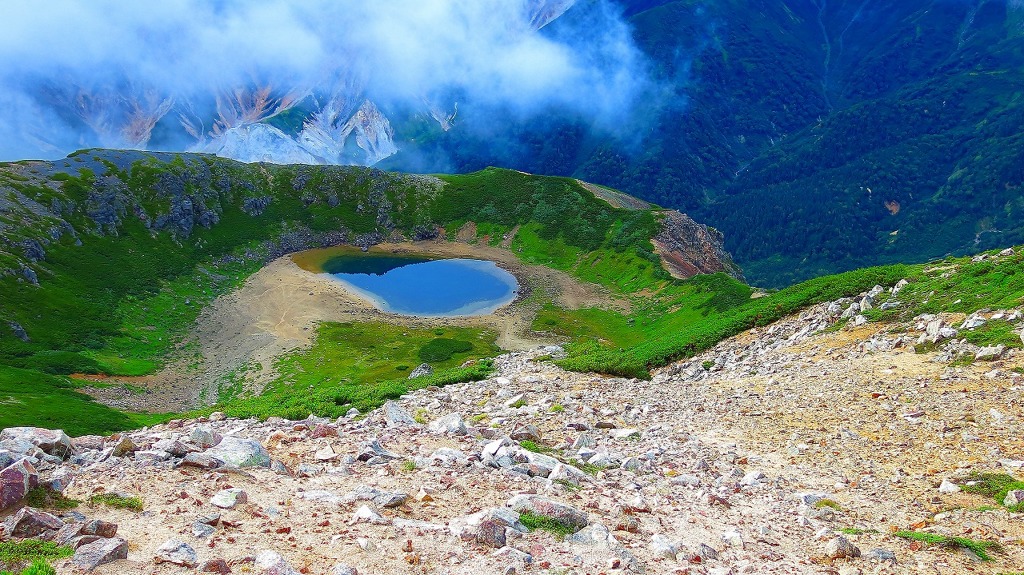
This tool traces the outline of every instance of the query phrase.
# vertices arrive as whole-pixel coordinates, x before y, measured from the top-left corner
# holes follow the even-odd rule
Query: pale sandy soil
[[[460,318],[418,318],[383,312],[326,275],[302,270],[288,255],[273,261],[248,279],[240,289],[217,299],[200,316],[186,343],[199,352],[183,356],[156,375],[138,378],[104,378],[105,383],[127,383],[146,392],[135,394],[120,386],[87,389],[99,400],[120,408],[157,412],[180,411],[216,401],[219,387],[235,374],[245,372],[247,386],[260,388],[274,378],[274,360],[292,351],[312,345],[319,322],[383,321],[413,327],[458,326],[480,326],[498,332],[497,345],[505,350],[522,350],[554,342],[552,338],[529,330],[539,302],[522,297],[488,316]],[[521,295],[540,291],[564,308],[624,306],[624,302],[614,301],[602,287],[582,283],[563,272],[521,262],[509,249],[484,245],[438,241],[381,244],[372,251],[400,253],[418,253],[449,257],[467,257],[494,261],[518,278]]]

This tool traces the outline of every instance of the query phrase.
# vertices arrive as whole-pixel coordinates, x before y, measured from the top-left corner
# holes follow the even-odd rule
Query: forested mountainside
[[[281,20],[282,37],[252,39],[258,8],[241,13],[230,38],[254,42],[253,51],[200,40],[223,36],[222,7],[192,6],[207,16],[194,31],[195,14],[175,9],[139,30],[189,29],[173,46],[153,44],[154,34],[140,32],[126,39],[135,50],[103,43],[89,66],[52,47],[89,30],[61,19],[18,21],[21,28],[37,31],[20,51],[8,54],[6,110],[0,117],[0,159],[54,158],[91,146],[204,152],[249,162],[368,165],[416,173],[466,173],[492,166],[577,178],[616,188],[666,207],[680,210],[723,231],[729,249],[755,285],[776,286],[857,267],[967,253],[1022,242],[1019,186],[1024,180],[1021,89],[1024,79],[1024,4],[1016,0],[522,0],[488,5],[445,2],[438,11],[347,3],[289,8]],[[196,51],[195,70],[154,72],[129,54]],[[396,38],[429,42],[406,55]],[[259,53],[279,44],[284,53],[274,58]],[[207,56],[231,51],[229,63]],[[303,50],[297,39],[308,40],[318,49]]]
[[[1019,127],[1024,123],[1020,89],[1024,82],[1024,4],[1012,1],[782,0],[622,1],[635,37],[662,84],[651,89],[644,110],[622,125],[597,129],[565,115],[501,126],[482,136],[464,129],[417,137],[415,157],[431,159],[420,165],[462,171],[496,163],[538,173],[573,174],[682,210],[723,231],[728,247],[754,283],[773,285],[870,264],[927,259],[951,253],[964,253],[1022,241],[1020,184],[1024,181],[1024,145]],[[554,36],[588,14],[579,4],[544,30]],[[408,162],[412,154],[408,140],[391,162]]]

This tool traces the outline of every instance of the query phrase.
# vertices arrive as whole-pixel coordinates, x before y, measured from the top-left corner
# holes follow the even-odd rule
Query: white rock
[[[366,505],[362,505],[353,515],[349,522],[349,525],[354,525],[360,523],[368,523],[381,525],[388,524],[389,521]]]
[[[665,536],[661,534],[654,534],[648,547],[650,550],[656,557],[660,557],[675,560],[678,552],[677,547]]]
[[[198,562],[198,557],[196,551],[186,543],[173,539],[167,541],[158,548],[155,554],[154,560],[158,563],[166,562],[181,566],[190,567],[194,567]]]
[[[231,509],[239,504],[247,503],[247,495],[245,491],[239,488],[232,488],[219,491],[210,501],[212,505],[225,509]]]
[[[228,464],[242,468],[249,467],[269,467],[271,462],[269,455],[260,443],[256,441],[233,436],[226,436],[214,447],[207,450],[206,454],[215,457]]]
[[[639,430],[630,428],[624,428],[620,429],[615,429],[609,430],[609,435],[614,439],[624,439],[639,438],[640,434]]]
[[[956,493],[962,490],[960,487],[954,483],[950,482],[948,479],[944,479],[941,483],[938,489],[940,493],[949,494]]]
[[[267,550],[261,552],[256,556],[254,565],[256,572],[262,575],[301,575],[298,571],[294,570],[280,554]]]
[[[439,434],[466,435],[468,432],[466,426],[459,413],[451,413],[432,422],[428,425],[428,431]]]
[[[742,547],[744,543],[742,536],[738,530],[734,529],[726,530],[722,535],[722,541],[727,544],[734,547]]]

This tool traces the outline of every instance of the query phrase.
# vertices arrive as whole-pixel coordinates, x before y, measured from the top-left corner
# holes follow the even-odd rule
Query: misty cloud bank
[[[224,130],[260,120],[302,102],[314,101],[330,121],[343,122],[367,99],[388,109],[440,109],[447,115],[464,102],[524,118],[556,105],[600,127],[622,124],[649,83],[644,58],[633,43],[626,23],[609,0],[314,0],[294,3],[283,0],[172,0],[144,3],[121,0],[50,0],[46,2],[8,1],[0,29],[0,158],[56,157],[89,146],[189,148],[215,137]],[[568,9],[585,16],[577,25],[558,23],[556,34],[542,27]]]

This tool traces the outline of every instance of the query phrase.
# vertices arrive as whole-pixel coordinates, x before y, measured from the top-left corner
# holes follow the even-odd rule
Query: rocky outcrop
[[[724,237],[718,230],[696,222],[688,216],[677,211],[665,211],[660,213],[661,219],[661,231],[652,241],[665,269],[675,277],[683,279],[699,274],[710,274],[723,272],[741,281],[745,281],[742,271],[733,261],[731,255],[724,249]]]

